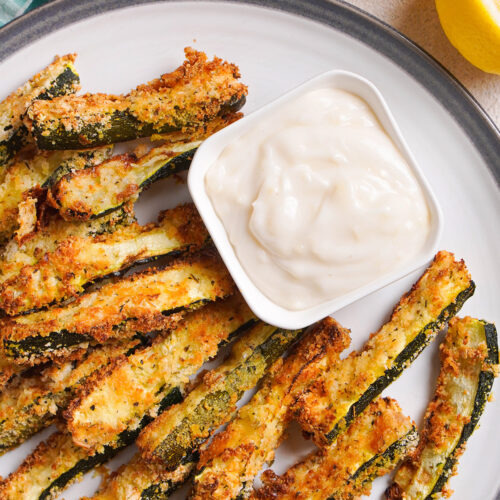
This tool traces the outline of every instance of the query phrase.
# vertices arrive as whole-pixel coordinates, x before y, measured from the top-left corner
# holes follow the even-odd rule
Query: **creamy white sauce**
[[[205,180],[208,194],[228,234],[237,256],[252,281],[273,302],[289,310],[301,310],[337,297],[369,283],[400,267],[421,251],[426,240],[430,225],[430,215],[422,190],[404,158],[381,126],[371,109],[361,98],[341,90],[329,88],[312,91],[285,105],[224,149],[207,173]]]

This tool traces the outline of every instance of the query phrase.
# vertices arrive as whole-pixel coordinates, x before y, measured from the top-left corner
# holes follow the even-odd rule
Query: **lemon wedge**
[[[435,0],[437,10],[441,24],[449,40],[462,55],[475,66],[486,72],[500,74],[500,0]]]

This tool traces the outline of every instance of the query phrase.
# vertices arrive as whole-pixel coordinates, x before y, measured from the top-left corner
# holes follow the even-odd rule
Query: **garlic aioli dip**
[[[430,230],[430,213],[422,191],[409,166],[366,102],[357,96],[339,89],[327,88],[309,92],[280,108],[272,115],[226,147],[208,171],[205,178],[207,193],[224,227],[240,262],[252,281],[270,300],[288,310],[302,310],[335,298],[369,283],[401,267],[421,251]]]

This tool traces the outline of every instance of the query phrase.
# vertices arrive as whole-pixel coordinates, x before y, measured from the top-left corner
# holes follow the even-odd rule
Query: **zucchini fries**
[[[360,352],[351,354],[348,358],[330,366],[328,371],[301,396],[295,406],[295,413],[304,429],[312,434],[318,446],[328,445],[351,424],[354,418],[394,380],[408,367],[447,322],[461,307],[474,291],[474,284],[464,263],[455,261],[453,254],[446,252],[439,252],[430,266],[408,294],[404,295],[393,311],[391,318],[365,345]]]
[[[83,382],[93,373],[106,366],[116,357],[130,355],[140,344],[140,339],[128,339],[124,341],[119,341],[84,352],[80,359],[66,361],[52,366],[29,377],[16,377],[5,389],[0,395],[0,454],[24,441],[37,432],[54,422],[58,411],[65,408],[68,403],[79,391]]]
[[[26,265],[18,273],[0,284],[0,308],[11,315],[33,310],[59,302],[82,293],[84,288],[96,280],[110,275],[120,273],[135,264],[151,261],[161,256],[176,256],[185,251],[198,249],[207,242],[209,236],[194,206],[190,204],[160,213],[158,224],[149,224],[145,226],[134,224],[118,229],[113,233],[92,238],[75,236],[62,240],[53,251],[47,253],[34,265]]]
[[[197,147],[202,143],[198,141],[174,146],[168,145],[153,148],[145,155],[139,158],[132,154],[124,154],[114,157],[98,166],[71,173],[63,177],[50,191],[48,201],[61,215],[65,220],[78,219],[85,220],[102,216],[118,208],[131,199],[135,200],[142,190],[161,178],[167,177],[181,171],[188,169]]]
[[[455,317],[450,321],[449,330],[440,349],[441,368],[434,396],[427,409],[420,441],[414,454],[410,455],[398,470],[393,483],[386,493],[388,500],[428,500],[447,495],[444,489],[449,478],[456,470],[458,459],[465,450],[467,441],[476,427],[490,394],[494,378],[498,373],[499,367],[497,333],[494,325],[469,317],[461,319]]]
[[[71,94],[77,91],[79,87],[79,77],[73,65],[76,55],[70,54],[62,57],[58,57],[48,66],[29,80],[0,103],[0,167],[5,166],[8,162],[28,141],[28,132],[23,123],[23,118],[28,108],[35,99],[46,100],[67,94]]]
[[[202,140],[240,118],[241,114],[235,113],[218,117],[200,128],[188,133],[176,143],[168,142],[160,146],[152,148],[147,154],[139,157],[132,153],[116,156],[92,168],[73,172],[65,176],[49,191],[48,202],[59,211],[64,219],[81,219],[85,220],[95,218],[114,210],[131,200],[135,200],[142,190],[146,189],[157,181],[188,169],[195,153]]]
[[[143,427],[147,422],[146,415],[150,420],[159,413],[159,406],[166,395],[175,390],[183,394],[191,376],[208,360],[216,355],[220,345],[255,322],[256,318],[238,294],[224,301],[210,304],[188,315],[172,331],[160,333],[154,340],[151,345],[138,350],[127,358],[122,356],[85,386],[80,396],[72,401],[64,415],[75,443],[86,448],[99,449],[104,445],[113,443],[123,431]]]
[[[253,397],[251,401],[241,408],[225,430],[215,436],[210,444],[202,450],[197,472],[194,479],[194,487],[190,499],[199,500],[214,498],[221,500],[228,500],[247,497],[252,489],[253,480],[265,463],[271,464],[274,458],[274,451],[280,444],[291,416],[289,410],[292,403],[310,382],[318,378],[323,370],[339,358],[339,354],[349,345],[349,332],[342,328],[332,318],[325,318],[303,337],[284,361],[280,359],[274,364],[260,389]]]
[[[167,500],[174,491],[188,479],[194,468],[196,461],[196,457],[180,465],[173,471],[167,471],[162,463],[147,462],[142,459],[138,452],[128,464],[121,467],[114,473],[110,477],[93,497],[85,500]]]
[[[3,180],[0,184],[0,219],[2,223],[0,230],[0,243],[7,241],[19,227],[19,223],[23,220],[20,213],[19,206],[25,199],[31,196],[38,197],[36,190],[53,182],[64,172],[76,170],[95,165],[102,162],[110,155],[111,146],[90,150],[80,151],[37,152],[34,157],[17,161],[4,168]]]
[[[24,242],[19,242],[14,239],[10,240],[3,250],[0,257],[0,284],[18,275],[25,266],[35,266],[46,254],[55,252],[61,242],[71,238],[82,240],[92,240],[95,236],[109,234],[116,230],[132,223],[135,219],[130,210],[123,208],[99,219],[86,222],[67,222],[57,217],[51,217],[47,223],[41,227]]]
[[[291,468],[281,477],[277,476],[271,471],[264,472],[262,478],[264,486],[249,498],[255,499],[298,500],[351,500],[370,493],[371,485],[374,479],[390,472],[416,445],[418,437],[415,427],[411,420],[403,415],[397,403],[386,397],[370,403],[365,411],[357,418],[346,432],[340,436],[334,444],[322,450],[313,453]]]
[[[24,461],[19,468],[7,477],[0,485],[0,499],[5,500],[47,500],[56,497],[58,493],[70,484],[80,479],[83,474],[113,458],[121,449],[132,442],[133,438],[126,439],[115,448],[107,448],[100,453],[89,455],[87,451],[73,444],[70,434],[59,431],[52,434],[47,440],[40,443],[35,449]]]
[[[96,291],[82,295],[67,305],[12,318],[5,318],[0,326],[5,354],[17,362],[34,364],[64,355],[79,347],[85,347],[91,342],[102,343],[111,338],[131,337],[138,332],[145,333],[166,328],[175,324],[187,311],[198,308],[205,303],[232,294],[234,290],[234,284],[220,259],[212,252],[208,250],[174,262],[165,269],[150,270],[132,275],[113,283],[106,284]]]
[[[185,128],[196,127],[218,116],[237,111],[244,104],[247,91],[246,86],[238,82],[240,74],[236,66],[216,58],[209,62],[204,54],[187,47],[185,51],[186,61],[179,68],[145,85],[141,85],[127,95],[109,95],[101,94],[59,97],[50,101],[37,101],[30,107],[25,122],[33,135],[40,149],[78,149],[113,143],[170,132],[181,131]]]
[[[138,437],[137,443],[145,459],[162,461],[167,470],[174,470],[181,464],[185,462],[212,433],[217,428],[230,420],[236,411],[236,403],[246,390],[253,388],[265,374],[269,368],[301,334],[302,330],[288,331],[260,322],[233,344],[231,356],[216,369],[204,375],[201,383],[187,396],[183,402],[170,408],[145,428]]]

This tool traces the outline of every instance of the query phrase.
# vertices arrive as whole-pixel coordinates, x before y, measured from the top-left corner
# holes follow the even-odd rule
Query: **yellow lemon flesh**
[[[475,66],[486,72],[500,74],[500,0],[435,0],[437,10],[441,24],[449,40],[462,55]]]

